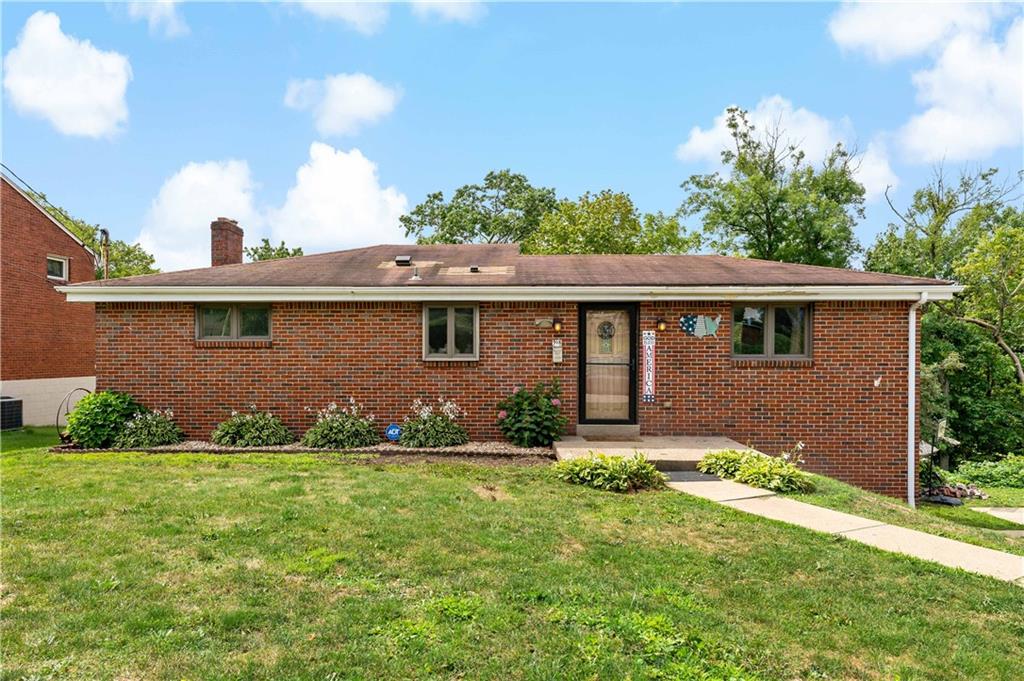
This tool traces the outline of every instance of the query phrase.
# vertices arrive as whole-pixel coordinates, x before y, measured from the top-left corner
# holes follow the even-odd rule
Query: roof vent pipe
[[[421,281],[422,279],[419,273],[418,268],[419,267],[414,267],[413,271],[413,275],[410,277],[410,281]]]

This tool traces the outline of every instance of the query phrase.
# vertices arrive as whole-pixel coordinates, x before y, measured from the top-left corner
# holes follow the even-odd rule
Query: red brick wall
[[[769,362],[731,359],[731,307],[729,303],[650,303],[641,306],[641,329],[653,329],[659,316],[670,322],[669,331],[657,334],[656,403],[638,406],[642,432],[728,436],[772,455],[803,441],[807,468],[894,496],[906,495],[907,318],[909,302],[816,302],[812,317],[812,359]],[[696,338],[678,331],[678,318],[684,314],[722,315],[717,337]]]
[[[340,402],[352,396],[383,425],[403,421],[414,400],[434,401],[440,397],[452,398],[469,412],[465,423],[475,438],[497,438],[496,403],[516,385],[559,377],[565,390],[564,403],[567,413],[576,414],[575,307],[567,304],[497,303],[480,305],[480,360],[476,362],[423,362],[422,357],[422,307],[415,303],[275,303],[272,313],[273,340],[244,347],[224,342],[207,343],[194,341],[194,306],[190,304],[97,304],[97,388],[128,391],[152,408],[171,408],[189,436],[207,438],[215,425],[231,413],[252,403],[281,415],[297,435],[313,423],[315,411],[331,401]],[[563,339],[565,361],[557,366],[551,362],[551,340],[557,336]],[[561,334],[536,326],[535,321],[559,316],[565,321]]]
[[[452,398],[469,411],[466,422],[474,438],[496,438],[495,404],[517,384],[560,378],[565,412],[575,424],[577,412],[577,317],[575,304],[489,303],[480,305],[480,361],[468,363],[425,363],[421,358],[421,305],[413,303],[277,303],[273,310],[273,341],[243,347],[194,341],[194,307],[190,304],[157,303],[97,305],[97,387],[129,391],[151,407],[171,407],[189,436],[205,438],[220,420],[251,403],[280,414],[297,434],[309,426],[318,407],[353,396],[382,424],[403,419],[414,399]],[[906,331],[907,303],[869,302],[820,302],[813,307],[813,360],[767,364],[731,359],[729,303],[646,303],[641,306],[641,329],[653,329],[658,316],[670,321],[670,329],[657,335],[657,402],[637,406],[644,434],[722,434],[774,454],[803,440],[808,468],[899,497],[905,487]],[[678,317],[685,313],[723,315],[717,337],[687,337],[677,328]],[[564,321],[561,334],[536,326],[535,320],[558,316]],[[551,363],[551,339],[562,338],[565,359],[559,366]]]
[[[0,378],[7,380],[88,376],[94,374],[94,313],[92,304],[70,304],[54,288],[58,283],[48,279],[46,273],[46,256],[51,255],[69,257],[70,282],[94,280],[94,264],[91,255],[4,180],[0,180],[0,315]]]

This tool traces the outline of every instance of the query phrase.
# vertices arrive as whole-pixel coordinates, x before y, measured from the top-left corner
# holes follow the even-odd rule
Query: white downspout
[[[918,301],[914,302],[909,308],[908,349],[908,399],[907,422],[907,500],[911,509],[916,508],[916,502],[915,483],[917,474],[916,465],[917,446],[916,437],[916,379],[917,309],[928,300],[928,292],[922,292]]]

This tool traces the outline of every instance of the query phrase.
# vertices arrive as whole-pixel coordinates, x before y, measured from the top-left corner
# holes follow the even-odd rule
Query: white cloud
[[[316,141],[310,148],[309,160],[297,170],[295,186],[288,191],[284,205],[279,209],[270,212],[269,219],[273,241],[283,240],[291,246],[302,246],[307,253],[363,246],[371,244],[402,242],[406,240],[398,218],[407,211],[408,199],[393,186],[382,187],[377,174],[377,166],[356,149],[347,152]]]
[[[857,148],[851,123],[845,117],[836,122],[802,107],[797,108],[780,94],[761,99],[749,113],[749,120],[759,135],[777,126],[785,133],[785,140],[795,144],[805,153],[808,163],[820,163],[837,143],[841,142],[849,149]],[[686,141],[678,146],[676,156],[684,162],[702,162],[721,169],[721,151],[734,148],[734,143],[727,125],[727,115],[724,111],[714,119],[710,128],[693,127]],[[896,185],[898,180],[889,163],[884,144],[879,140],[873,140],[860,156],[856,177],[865,187],[867,201],[874,200],[882,195],[887,185]]]
[[[322,80],[293,80],[288,83],[284,100],[285,105],[296,110],[312,110],[317,131],[323,136],[355,134],[362,126],[376,122],[391,112],[401,97],[400,89],[386,86],[366,74],[357,73],[331,75]]]
[[[910,159],[921,162],[979,160],[1001,148],[1021,145],[1024,119],[1024,21],[1018,18],[1010,27],[1002,44],[991,38],[968,33],[959,34],[946,45],[932,68],[917,72],[913,76],[918,101],[928,108],[913,117],[900,129],[902,148]]]
[[[862,52],[879,61],[887,61],[922,54],[955,35],[964,32],[987,32],[995,18],[1006,10],[997,3],[915,2],[845,2],[829,21],[829,30],[835,42],[843,49]]]
[[[314,0],[304,0],[298,3],[306,11],[322,19],[342,22],[357,31],[366,35],[371,35],[378,32],[387,21],[389,12],[387,3],[375,2],[321,2]]]
[[[398,219],[408,208],[407,198],[393,186],[381,187],[376,166],[357,149],[346,152],[316,141],[310,148],[308,161],[297,169],[295,182],[280,207],[258,209],[254,196],[256,186],[247,163],[240,160],[216,161],[187,164],[165,181],[145,216],[138,242],[155,257],[157,266],[165,272],[210,266],[210,222],[220,216],[236,219],[245,232],[245,243],[251,246],[267,235],[276,241],[284,240],[290,247],[301,246],[309,254],[322,251],[407,241]]]
[[[220,216],[236,219],[245,230],[247,242],[262,233],[263,219],[254,204],[254,185],[246,161],[230,160],[187,164],[165,181],[151,205],[144,219],[138,242],[155,257],[157,267],[166,271],[210,266],[210,222]]]
[[[411,6],[414,14],[422,19],[435,18],[445,22],[472,23],[480,19],[486,12],[486,7],[482,2],[468,1],[422,0],[412,0]]]
[[[170,38],[187,35],[190,30],[186,22],[177,9],[177,0],[145,0],[128,2],[127,7],[129,17],[135,20],[145,20],[151,34],[161,34],[165,37]]]
[[[97,49],[87,40],[79,40],[62,32],[59,17],[54,13],[39,11],[29,17],[14,47],[7,54],[4,60],[4,88],[14,108],[21,113],[45,118],[62,134],[95,137],[111,136],[129,118],[125,95],[132,73],[128,58],[116,52]]]

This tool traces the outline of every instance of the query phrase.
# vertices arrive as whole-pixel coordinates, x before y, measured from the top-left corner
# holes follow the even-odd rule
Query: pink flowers
[[[515,386],[513,389],[513,394],[519,393],[518,392],[521,390],[521,386]]]
[[[556,407],[558,407],[562,404],[559,398],[552,398],[551,400],[551,404]]]
[[[503,420],[507,418],[508,414],[506,410],[500,410],[498,413],[498,420]]]

